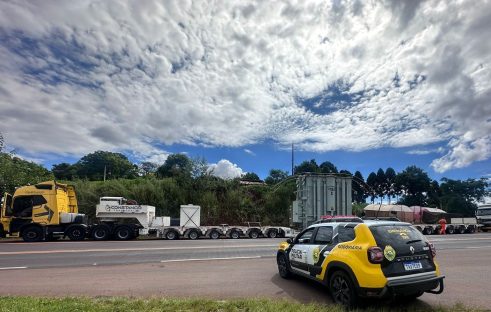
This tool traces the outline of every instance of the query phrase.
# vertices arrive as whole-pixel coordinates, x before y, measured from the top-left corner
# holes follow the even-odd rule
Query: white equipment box
[[[192,205],[181,205],[180,212],[180,226],[183,227],[200,227],[200,206]]]

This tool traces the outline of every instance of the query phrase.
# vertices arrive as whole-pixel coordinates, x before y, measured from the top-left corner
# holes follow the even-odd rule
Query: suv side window
[[[351,241],[355,239],[355,235],[354,228],[349,226],[347,227],[340,226],[338,229],[338,239],[339,243]]]
[[[299,235],[295,240],[295,244],[309,244],[311,241],[312,236],[315,229],[316,228],[309,228]]]
[[[329,226],[321,226],[323,227],[319,227],[316,235],[314,240],[314,244],[325,245],[329,244],[332,242],[333,232],[333,228]]]

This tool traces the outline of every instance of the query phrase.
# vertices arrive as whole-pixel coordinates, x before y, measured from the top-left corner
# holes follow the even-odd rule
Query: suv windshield
[[[408,225],[382,225],[376,226],[369,227],[376,241],[379,246],[391,245],[395,248],[400,247],[419,242],[425,242],[426,240],[422,234],[416,229]]]

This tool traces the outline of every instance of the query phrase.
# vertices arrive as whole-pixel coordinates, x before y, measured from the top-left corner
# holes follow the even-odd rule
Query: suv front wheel
[[[334,303],[342,305],[350,308],[355,306],[358,298],[355,289],[353,282],[349,276],[344,272],[339,270],[332,274],[329,280],[329,289],[334,302]]]

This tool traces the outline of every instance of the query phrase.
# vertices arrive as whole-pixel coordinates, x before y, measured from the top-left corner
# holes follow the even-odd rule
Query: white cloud
[[[245,152],[250,155],[255,156],[257,155],[252,151],[249,149],[244,149],[244,153]]]
[[[235,178],[240,177],[244,174],[244,171],[239,167],[235,164],[225,159],[221,159],[218,163],[209,165],[209,171],[212,175],[225,179],[231,179]]]
[[[438,172],[464,167],[476,161],[490,158],[491,124],[491,45],[488,37],[491,30],[491,3],[470,1],[349,2],[303,1],[299,2],[239,1],[208,2],[174,1],[159,2],[91,1],[46,1],[40,4],[23,1],[0,2],[0,112],[2,123],[0,130],[8,136],[10,144],[32,155],[46,154],[79,155],[99,149],[137,152],[144,158],[164,159],[166,152],[154,147],[160,144],[180,144],[239,147],[271,139],[281,145],[296,143],[297,148],[310,151],[351,150],[359,151],[386,146],[408,147],[447,142],[448,153],[433,161],[432,166]],[[322,94],[324,102],[314,100]]]
[[[408,154],[413,155],[425,155],[437,153],[439,154],[443,154],[445,151],[446,150],[442,147],[438,147],[440,148],[430,149],[418,149],[410,150],[406,153]]]

